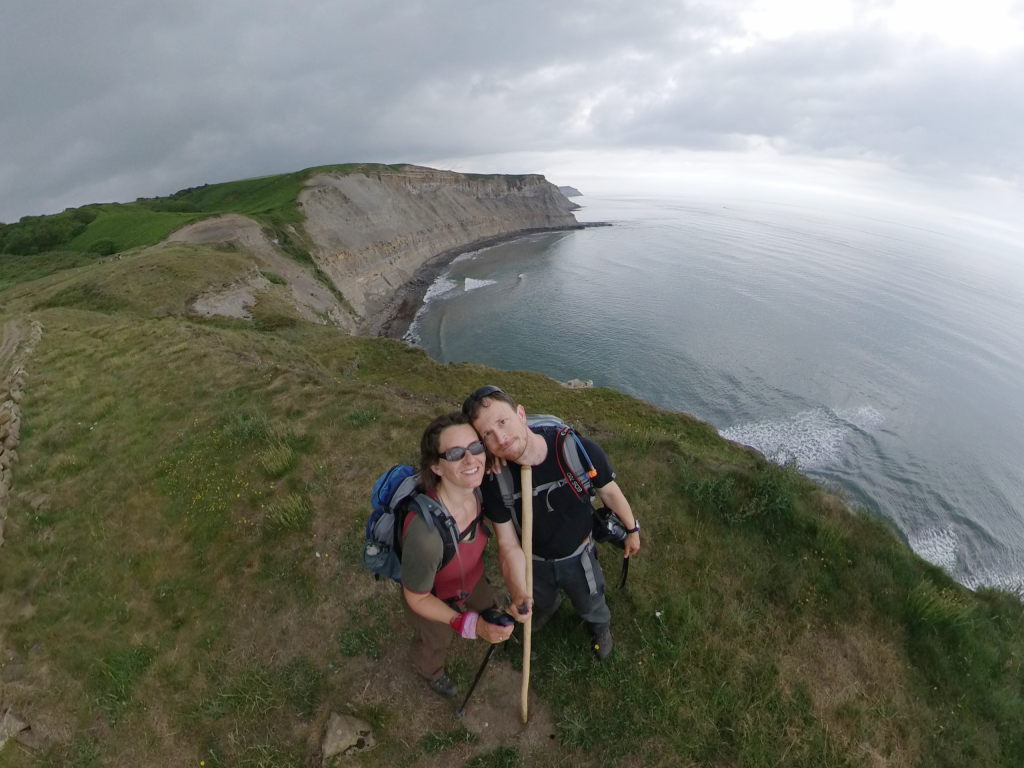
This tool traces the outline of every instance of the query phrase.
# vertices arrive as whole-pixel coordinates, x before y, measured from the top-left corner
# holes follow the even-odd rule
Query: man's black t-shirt
[[[557,427],[540,427],[533,430],[545,439],[548,449],[546,459],[532,470],[532,482],[534,491],[533,554],[548,559],[564,557],[572,554],[592,531],[592,504],[586,494],[580,500],[568,485],[537,493],[536,489],[547,483],[560,480],[564,477],[559,465],[556,453]],[[488,475],[481,487],[485,515],[497,524],[510,521],[510,515],[502,499],[497,479]],[[603,450],[593,441],[581,437],[582,442],[598,474],[592,481],[597,489],[615,480],[615,474]],[[513,462],[509,462],[516,494],[521,493],[520,466]],[[517,499],[515,507],[517,520],[521,514],[521,501]]]

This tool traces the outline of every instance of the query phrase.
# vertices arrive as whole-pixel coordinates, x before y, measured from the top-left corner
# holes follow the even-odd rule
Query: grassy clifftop
[[[0,254],[29,254],[60,251],[109,254],[157,243],[182,226],[206,217],[226,213],[237,213],[251,217],[278,232],[284,225],[298,223],[303,219],[297,203],[299,191],[316,174],[377,174],[400,173],[412,167],[404,164],[348,163],[313,167],[297,172],[186,188],[165,197],[140,198],[130,203],[110,203],[86,205],[56,214],[24,217],[18,222],[0,225]],[[489,179],[496,175],[462,174],[467,179]]]
[[[62,251],[108,254],[157,243],[176,229],[202,218],[223,213],[241,213],[271,226],[300,221],[300,214],[296,205],[298,192],[314,173],[331,172],[339,173],[396,171],[405,166],[358,163],[351,163],[310,168],[299,172],[186,188],[166,197],[140,198],[131,203],[93,204],[51,215],[23,217],[19,222],[0,225],[0,253],[21,254]]]
[[[722,439],[705,424],[605,389],[567,390],[543,376],[467,365],[441,365],[395,341],[360,338],[297,320],[281,323],[202,319],[188,314],[189,296],[250,267],[245,253],[193,246],[142,251],[112,260],[73,253],[0,256],[0,326],[5,330],[0,381],[7,381],[18,346],[36,322],[43,332],[25,362],[20,434],[0,565],[0,679],[4,707],[32,728],[0,749],[0,766],[204,765],[209,766],[301,766],[314,756],[327,712],[349,712],[371,723],[379,746],[349,760],[358,765],[1017,766],[1024,762],[1024,613],[1016,597],[991,590],[970,592],[918,558],[881,523],[849,512],[835,497],[796,473]],[[632,566],[627,590],[610,589],[617,653],[607,665],[595,663],[568,608],[537,638],[530,726],[519,729],[516,660],[496,657],[464,721],[414,679],[404,664],[406,638],[397,589],[363,572],[359,557],[371,481],[392,463],[413,460],[422,427],[481,383],[504,385],[536,411],[558,413],[605,445],[644,528],[644,549]],[[453,674],[467,686],[485,650],[481,643],[461,643],[453,659]],[[601,552],[611,582],[619,571],[613,550]]]

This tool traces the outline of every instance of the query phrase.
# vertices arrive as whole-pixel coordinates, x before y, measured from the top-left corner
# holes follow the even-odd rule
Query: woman
[[[442,534],[419,513],[409,513],[405,519],[402,549],[402,582],[407,618],[414,631],[410,659],[416,671],[427,680],[431,690],[445,697],[456,697],[458,688],[445,671],[444,664],[449,646],[456,633],[468,639],[479,637],[491,643],[503,642],[511,635],[512,627],[492,624],[480,618],[480,612],[496,605],[495,594],[484,576],[483,552],[489,536],[483,522],[478,489],[485,475],[485,449],[465,415],[456,412],[438,417],[426,428],[421,441],[420,482],[424,492],[444,507],[454,520],[460,534],[455,556],[442,567],[444,549]]]

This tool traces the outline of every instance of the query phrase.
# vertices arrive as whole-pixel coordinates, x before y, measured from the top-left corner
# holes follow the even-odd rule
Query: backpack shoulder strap
[[[579,499],[585,495],[592,497],[595,493],[592,480],[598,474],[577,433],[570,426],[563,426],[557,433],[555,442],[559,467],[568,484]]]
[[[498,473],[494,476],[498,486],[502,501],[509,513],[515,529],[518,535],[521,535],[521,528],[516,506],[516,501],[521,498],[521,493],[515,492],[514,480],[512,470],[507,464],[502,464]]]
[[[506,464],[502,464],[499,471],[495,476],[504,506],[514,515],[515,507],[515,501],[522,495],[515,492],[514,481],[511,468]]]
[[[438,531],[443,545],[442,568],[446,565],[455,557],[460,536],[457,524],[453,518],[442,505],[422,492],[418,492],[408,500],[407,510],[419,512],[430,528]]]

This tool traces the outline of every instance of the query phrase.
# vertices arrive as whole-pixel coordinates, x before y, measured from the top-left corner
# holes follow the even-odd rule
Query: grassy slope
[[[645,529],[645,549],[633,565],[627,591],[610,590],[618,651],[610,664],[597,665],[581,645],[582,633],[567,608],[540,638],[533,687],[553,713],[557,748],[528,751],[516,742],[497,746],[477,764],[506,765],[910,766],[1021,765],[1024,758],[1023,614],[1017,599],[994,591],[971,593],[914,555],[881,524],[846,512],[834,498],[806,480],[720,438],[708,426],[607,390],[567,391],[542,376],[436,363],[396,342],[346,337],[331,329],[299,323],[268,333],[243,322],[204,322],[184,315],[190,295],[249,268],[242,254],[188,247],[69,266],[45,277],[45,261],[2,263],[0,321],[38,319],[45,333],[30,363],[15,489],[0,566],[4,703],[29,720],[44,746],[34,753],[10,744],[0,754],[0,766],[198,765],[300,766],[320,713],[347,710],[374,723],[381,745],[357,760],[367,766],[471,761],[483,749],[425,689],[397,702],[375,695],[374,680],[396,673],[378,664],[400,663],[405,634],[394,585],[374,583],[357,560],[370,485],[391,462],[413,460],[421,426],[484,381],[502,384],[537,411],[560,413],[606,446]],[[483,649],[462,643],[452,663],[456,675],[468,684]]]
[[[311,174],[322,171],[342,173],[397,170],[404,166],[366,163],[351,163],[310,168],[298,172],[202,186],[183,190],[167,197],[141,198],[132,203],[95,204],[49,216],[25,217],[33,221],[0,226],[0,244],[4,239],[5,229],[31,227],[47,221],[67,220],[80,211],[89,221],[82,231],[69,238],[50,244],[47,250],[58,251],[87,252],[99,243],[108,243],[107,252],[119,252],[157,243],[182,226],[202,218],[226,212],[240,213],[254,218],[276,230],[286,225],[301,222],[301,217],[295,204],[298,193]]]

